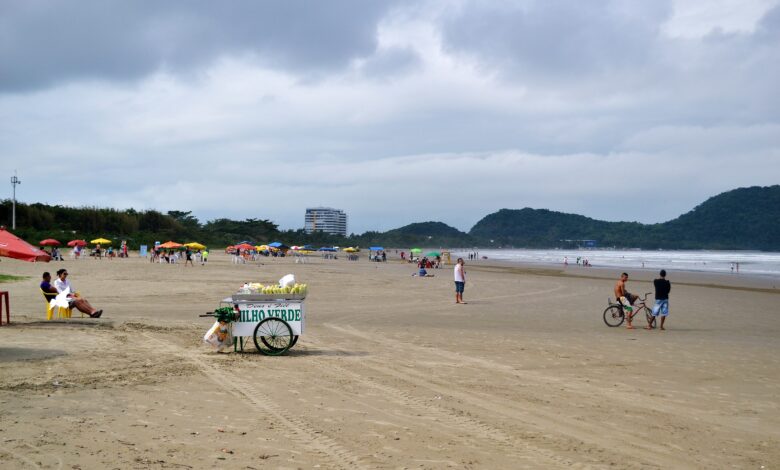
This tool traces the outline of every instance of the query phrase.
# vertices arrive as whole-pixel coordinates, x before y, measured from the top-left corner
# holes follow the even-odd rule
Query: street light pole
[[[16,213],[15,209],[16,203],[15,191],[16,185],[21,184],[21,182],[16,175],[16,169],[13,177],[11,177],[11,181],[13,189],[12,210],[12,230],[16,230]]]

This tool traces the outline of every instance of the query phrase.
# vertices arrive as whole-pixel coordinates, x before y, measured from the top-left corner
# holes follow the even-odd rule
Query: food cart
[[[210,333],[214,332],[219,324],[223,324],[233,339],[233,351],[244,351],[244,346],[248,344],[251,338],[256,348],[260,353],[273,356],[284,354],[297,343],[299,336],[304,333],[305,313],[304,301],[307,293],[270,293],[240,292],[221,300],[220,304],[221,308],[204,315],[217,317],[217,322],[204,337],[206,341]],[[232,308],[229,315],[224,315],[225,307]]]

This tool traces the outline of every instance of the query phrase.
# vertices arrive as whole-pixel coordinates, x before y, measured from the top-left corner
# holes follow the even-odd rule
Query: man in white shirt
[[[463,301],[463,294],[465,286],[465,275],[464,262],[462,258],[458,258],[457,263],[454,269],[454,276],[456,296],[456,303],[461,304],[467,303]]]
[[[67,297],[69,305],[71,308],[75,307],[80,311],[87,314],[92,318],[98,318],[102,315],[103,311],[94,308],[87,300],[83,298],[77,293],[75,293],[70,283],[67,279],[68,273],[66,269],[61,269],[57,271],[57,278],[53,284],[59,294],[67,291]]]

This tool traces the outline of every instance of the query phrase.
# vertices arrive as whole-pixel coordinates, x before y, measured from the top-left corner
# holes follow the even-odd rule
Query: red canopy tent
[[[0,256],[3,256],[31,262],[40,261],[47,262],[51,260],[51,256],[45,252],[31,245],[25,241],[9,232],[4,227],[0,227]]]

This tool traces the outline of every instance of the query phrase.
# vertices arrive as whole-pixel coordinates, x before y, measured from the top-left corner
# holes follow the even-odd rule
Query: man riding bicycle
[[[638,296],[627,291],[626,284],[629,276],[626,272],[622,273],[620,278],[617,282],[614,289],[615,295],[619,302],[623,305],[626,312],[625,318],[627,322],[627,329],[634,329],[632,322],[633,314],[632,316],[634,302],[637,300]]]

